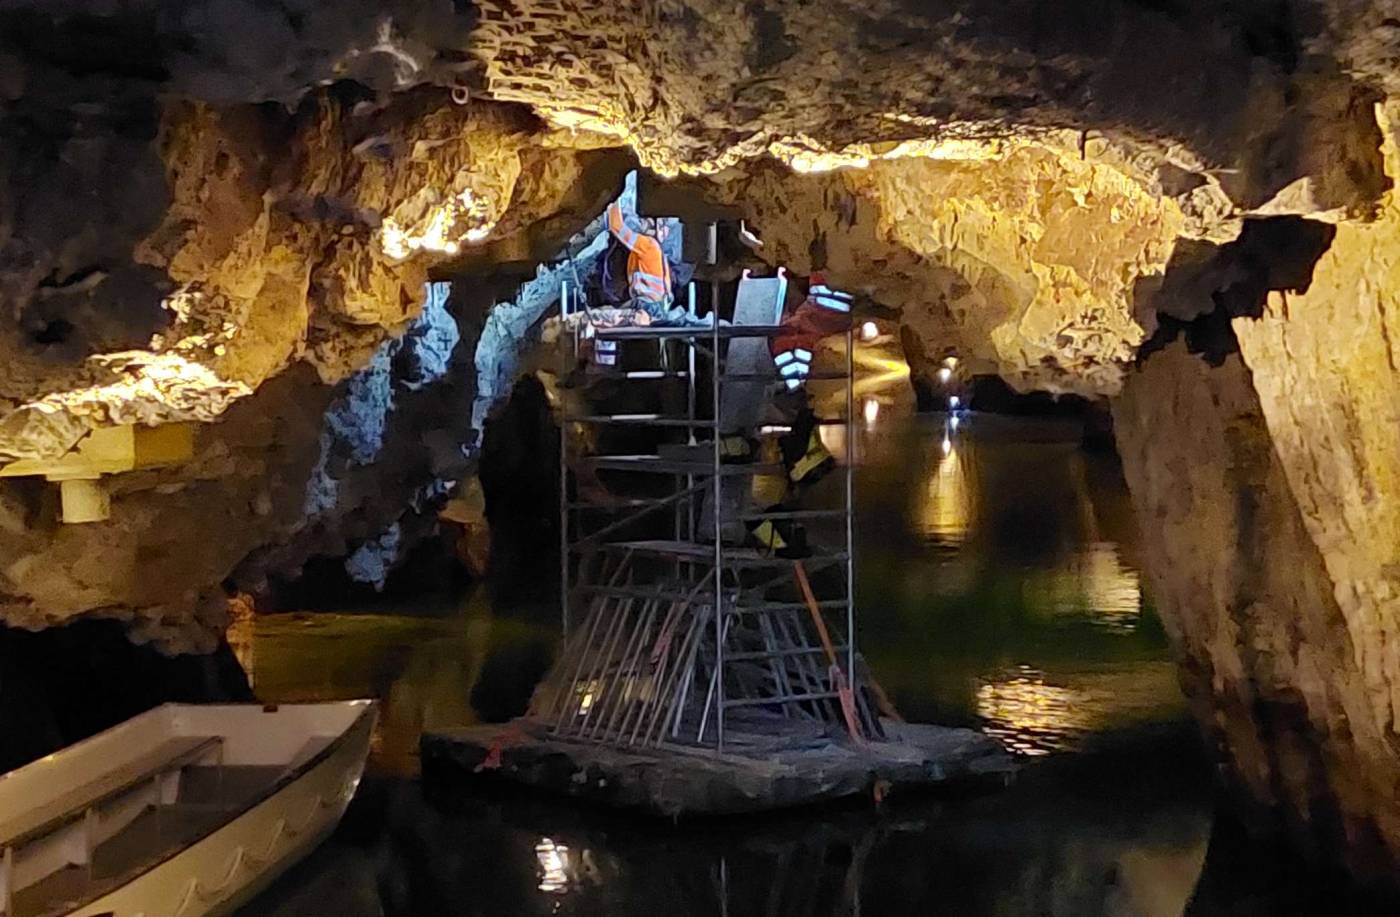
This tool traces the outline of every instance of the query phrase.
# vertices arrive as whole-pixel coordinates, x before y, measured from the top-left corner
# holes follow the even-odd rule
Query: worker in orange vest
[[[608,229],[630,251],[627,267],[629,290],[634,306],[647,313],[654,323],[669,320],[672,301],[672,279],[670,266],[662,247],[668,234],[668,226],[663,222],[656,222],[647,227],[651,232],[637,232],[626,224],[621,207],[615,203],[608,210]]]
[[[715,319],[714,315],[695,316],[686,309],[673,304],[673,284],[671,267],[662,247],[669,236],[669,224],[664,220],[647,220],[641,233],[627,226],[620,205],[614,204],[608,210],[608,229],[629,250],[628,267],[629,294],[634,308],[647,317],[638,324],[657,324],[667,326],[708,327]]]

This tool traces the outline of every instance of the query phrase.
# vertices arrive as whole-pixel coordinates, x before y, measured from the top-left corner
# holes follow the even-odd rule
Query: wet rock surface
[[[1400,462],[1393,292],[1395,203],[1387,197],[1374,223],[1338,225],[1326,246],[1313,244],[1317,224],[1276,226],[1265,254],[1245,255],[1223,249],[1205,271],[1207,296],[1178,295],[1176,314],[1199,313],[1166,348],[1148,350],[1114,409],[1120,447],[1145,538],[1153,545],[1153,584],[1179,651],[1185,683],[1243,787],[1297,843],[1321,859],[1336,859],[1371,877],[1386,875],[1400,848],[1400,810],[1393,790],[1400,768],[1396,753],[1391,626],[1397,602],[1393,576],[1397,538],[1395,469]]]

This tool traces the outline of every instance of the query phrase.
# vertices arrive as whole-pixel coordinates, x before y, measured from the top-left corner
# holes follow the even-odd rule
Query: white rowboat
[[[232,912],[315,847],[335,828],[360,782],[377,711],[370,700],[299,705],[165,705],[0,777],[0,914],[4,917],[191,917]]]

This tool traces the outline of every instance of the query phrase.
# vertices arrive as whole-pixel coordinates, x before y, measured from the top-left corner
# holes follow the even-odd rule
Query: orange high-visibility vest
[[[609,229],[630,252],[628,260],[629,291],[634,298],[659,303],[670,303],[672,280],[669,264],[659,243],[655,238],[634,231],[625,225],[621,208],[615,204],[609,209]]]

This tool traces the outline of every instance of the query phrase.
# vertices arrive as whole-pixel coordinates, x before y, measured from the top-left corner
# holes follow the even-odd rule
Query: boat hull
[[[376,714],[372,706],[294,780],[282,785],[242,813],[125,884],[70,912],[71,917],[195,917],[228,913],[240,907],[325,840],[341,820],[363,774]]]

